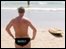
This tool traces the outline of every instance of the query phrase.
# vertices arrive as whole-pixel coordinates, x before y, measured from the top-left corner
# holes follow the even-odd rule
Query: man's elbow
[[[7,31],[9,29],[6,28],[5,30]]]
[[[5,30],[8,31],[10,29],[6,28]]]
[[[34,31],[37,32],[36,28]]]

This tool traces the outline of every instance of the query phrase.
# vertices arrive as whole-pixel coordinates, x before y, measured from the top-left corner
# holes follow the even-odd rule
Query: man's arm
[[[36,29],[31,23],[29,24],[33,31],[33,35],[32,40],[34,40],[36,35],[37,30]]]
[[[10,28],[12,27],[13,21],[12,21],[7,25],[6,30],[10,36],[14,39],[14,37],[11,33]]]

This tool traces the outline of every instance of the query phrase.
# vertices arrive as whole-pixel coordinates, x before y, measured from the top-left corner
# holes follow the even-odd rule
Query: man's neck
[[[22,19],[22,17],[20,16],[16,17],[19,19]]]

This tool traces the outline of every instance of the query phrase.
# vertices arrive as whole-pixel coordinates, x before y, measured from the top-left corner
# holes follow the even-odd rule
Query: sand
[[[42,30],[38,29],[37,28],[37,33],[35,39],[31,41],[31,48],[65,48],[65,33],[61,34],[64,36],[60,38],[59,38],[52,35],[48,32],[48,29],[50,28],[44,28],[44,30],[40,29]],[[2,27],[1,34],[1,48],[15,48],[15,46],[14,39],[11,38],[5,30],[5,28],[3,29]],[[30,37],[32,35],[29,31]],[[12,30],[12,32],[13,32],[13,31]],[[14,33],[13,34],[14,36]]]
[[[30,20],[31,18],[32,23],[36,25],[37,31],[37,33],[35,39],[31,41],[32,45],[31,43],[31,48],[65,48],[65,15],[64,11],[45,11],[41,10],[35,11],[37,10],[31,10],[31,13],[30,11],[26,11],[26,15]],[[15,48],[15,46],[14,39],[11,38],[5,30],[6,27],[5,27],[11,19],[17,16],[18,14],[16,10],[11,10],[7,9],[9,10],[5,9],[7,10],[3,9],[1,11],[1,48]],[[63,35],[62,33],[63,37],[59,38],[58,38],[54,36],[48,32],[49,27],[52,27],[50,26],[58,27],[63,30]],[[29,29],[30,38],[32,36],[31,32]],[[15,37],[14,32],[12,29],[12,33]],[[38,28],[37,26],[38,24]],[[50,16],[50,17],[49,18],[49,16]],[[38,19],[37,20],[37,18],[38,18]],[[42,27],[43,27],[43,28],[42,29]]]

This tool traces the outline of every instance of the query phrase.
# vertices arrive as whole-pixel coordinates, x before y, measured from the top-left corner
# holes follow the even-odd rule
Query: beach
[[[31,42],[31,48],[65,48],[65,15],[64,10],[57,11],[53,11],[49,10],[51,11],[43,10],[30,10],[26,11],[25,17],[29,18],[29,19],[37,29],[37,33],[34,41],[33,39]],[[18,13],[17,14],[17,10],[16,10],[2,9],[1,12],[1,48],[15,48],[14,38],[13,40],[6,31],[5,29],[7,24],[8,24],[10,20],[16,17],[17,17]],[[56,27],[61,29],[62,31],[63,29],[63,35],[62,33],[63,37],[59,37],[59,38],[54,36],[48,32],[48,29],[52,27]],[[30,28],[28,32],[31,38],[32,34],[31,32],[32,32]],[[12,27],[11,31],[12,29],[12,33],[14,36],[15,37],[14,33],[15,35],[15,33]]]
[[[21,6],[25,8],[25,13],[23,18],[27,19],[28,20],[34,25],[37,30],[37,32],[36,36],[34,40],[31,40],[31,48],[65,48],[65,1],[30,1],[30,4],[28,8],[27,1],[9,1],[11,2],[7,1],[1,1],[1,48],[15,48],[15,40],[11,38],[5,29],[8,23],[13,19],[18,16],[18,13],[17,8]],[[48,31],[50,28],[58,28],[62,30],[62,37],[57,37],[53,35]],[[29,37],[33,38],[32,37],[32,33],[33,34],[31,29],[29,26],[28,31]],[[15,38],[15,32],[13,28],[13,27],[9,30],[11,30],[11,32],[14,36]]]
[[[62,35],[64,36],[62,37],[56,37],[51,34],[47,31],[48,29],[49,28],[44,28],[44,30],[42,31],[37,31],[37,33],[35,39],[31,41],[31,48],[65,48],[65,33],[64,31]],[[1,33],[1,48],[15,48],[15,44],[14,39],[13,39],[7,34],[8,33],[3,30]],[[29,32],[30,38],[31,36],[31,34],[33,33]],[[13,35],[15,34],[13,33],[12,33]]]

